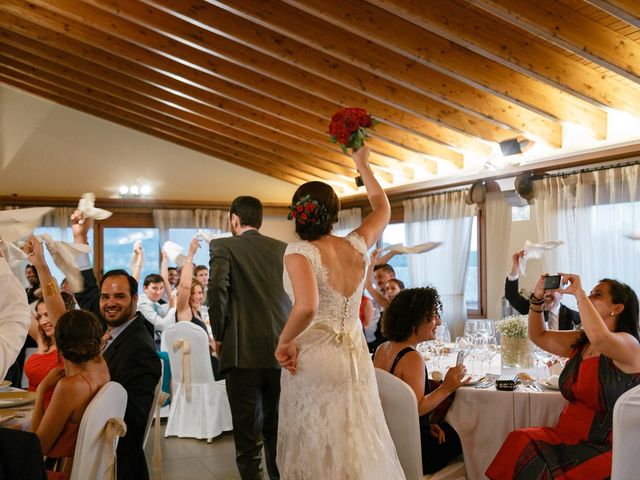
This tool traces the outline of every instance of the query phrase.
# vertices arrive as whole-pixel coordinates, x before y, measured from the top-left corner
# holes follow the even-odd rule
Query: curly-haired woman
[[[426,366],[421,354],[416,349],[417,344],[424,341],[434,340],[437,327],[441,324],[440,317],[442,306],[438,292],[433,287],[407,289],[400,292],[393,298],[384,313],[382,320],[382,332],[389,340],[378,347],[373,358],[374,366],[389,372],[407,383],[415,393],[418,404],[423,470],[425,474],[436,472],[446,466],[451,459],[461,454],[460,440],[455,430],[443,420],[435,421],[431,417],[431,412],[464,383],[465,371],[463,364],[448,370],[441,385],[432,391],[429,384]]]

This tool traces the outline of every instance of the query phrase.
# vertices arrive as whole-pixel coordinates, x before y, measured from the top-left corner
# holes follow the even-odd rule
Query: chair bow
[[[173,342],[172,346],[174,351],[182,349],[182,381],[184,388],[187,401],[191,402],[191,350],[190,341],[178,339]]]
[[[106,467],[104,479],[115,480],[116,478],[116,467],[115,442],[118,437],[122,437],[126,434],[127,428],[126,424],[122,418],[110,418],[105,425],[104,434],[104,444],[105,454],[109,459]]]
[[[160,411],[161,407],[165,402],[169,396],[169,394],[161,391],[157,402],[154,407],[154,416],[155,420],[154,433],[154,447],[152,457],[152,466],[155,478],[159,480],[162,480],[162,458],[160,441],[161,443],[161,422]]]
[[[112,212],[103,209],[95,208],[95,195],[92,193],[84,193],[79,201],[77,209],[82,213],[82,223],[85,219],[90,218],[96,220],[103,220],[108,218],[112,216]]]

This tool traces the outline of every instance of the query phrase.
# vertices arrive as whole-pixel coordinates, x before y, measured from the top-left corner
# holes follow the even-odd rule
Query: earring
[[[610,316],[614,316],[614,312],[612,312],[611,311]]]

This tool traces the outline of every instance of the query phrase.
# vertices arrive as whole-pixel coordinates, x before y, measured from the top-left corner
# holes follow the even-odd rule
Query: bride
[[[289,218],[294,220],[296,232],[303,241],[288,245],[285,255],[284,286],[294,303],[288,320],[280,336],[275,355],[282,367],[279,413],[277,463],[282,479],[377,479],[392,480],[405,478],[386,424],[378,395],[373,366],[369,356],[358,315],[368,258],[367,251],[378,239],[389,220],[390,208],[387,198],[368,164],[369,151],[366,146],[351,154],[366,187],[372,210],[360,226],[344,238],[331,235],[332,225],[337,222],[340,203],[332,187],[321,182],[309,182],[299,187],[293,197]]]

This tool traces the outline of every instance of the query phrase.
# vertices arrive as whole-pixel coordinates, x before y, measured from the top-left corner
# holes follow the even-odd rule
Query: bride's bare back
[[[365,272],[365,264],[362,257],[362,254],[357,251],[349,241],[343,238],[329,235],[311,242],[318,250],[320,254],[322,263],[326,269],[327,282],[332,289],[344,297],[350,297],[360,284]]]

